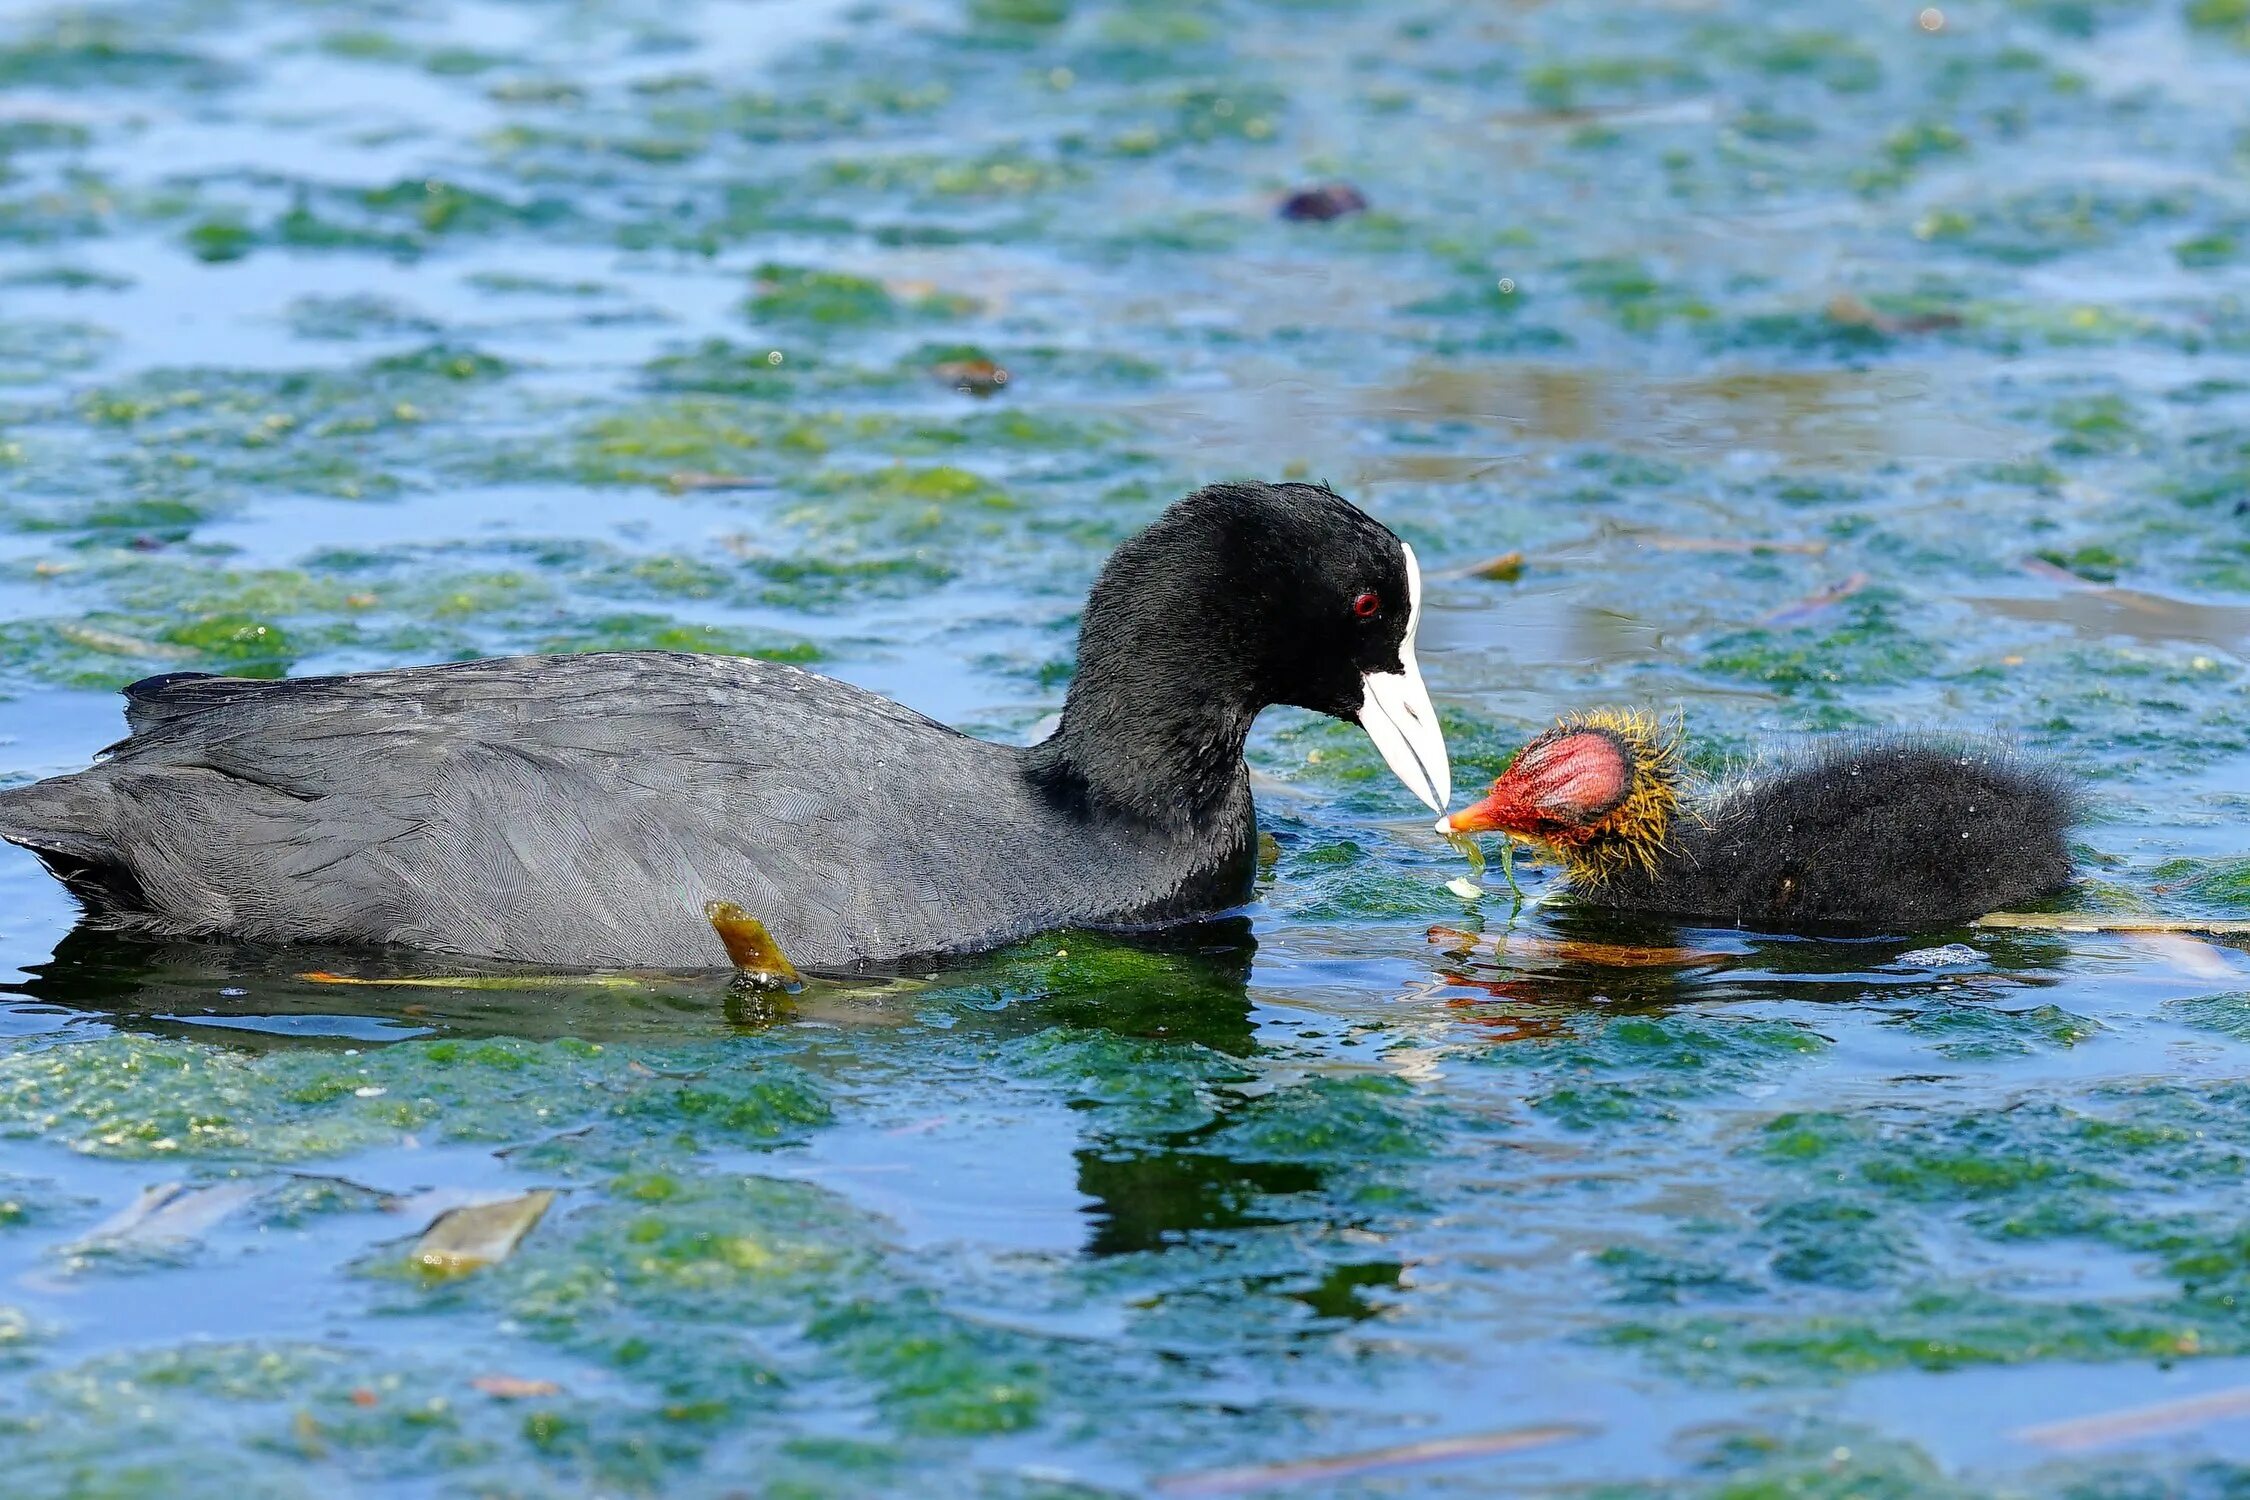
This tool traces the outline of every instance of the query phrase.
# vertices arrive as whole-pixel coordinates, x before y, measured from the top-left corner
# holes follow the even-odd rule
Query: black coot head
[[[1115,554],[1089,602],[1081,646],[1081,676],[1108,670],[1164,678],[1175,692],[1206,695],[1252,713],[1269,704],[1295,705],[1361,724],[1407,789],[1440,812],[1451,795],[1446,749],[1414,654],[1422,585],[1413,550],[1386,528],[1323,485],[1222,484],[1189,495]]]

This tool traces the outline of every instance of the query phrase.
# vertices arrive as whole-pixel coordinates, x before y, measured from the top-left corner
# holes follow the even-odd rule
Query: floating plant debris
[[[1363,193],[1352,184],[1336,182],[1317,185],[1292,192],[1281,203],[1278,213],[1284,220],[1326,222],[1365,211],[1369,205]]]
[[[1358,1475],[1523,1452],[1593,1437],[1599,1429],[1581,1424],[1549,1424],[1419,1441],[1356,1453],[1162,1476],[1154,1482],[1159,1494],[1191,1496],[1248,1494],[1292,1485],[1325,1483]]]
[[[457,1207],[440,1214],[421,1235],[409,1256],[414,1267],[439,1277],[460,1276],[507,1259],[544,1216],[556,1196],[552,1191],[540,1190],[492,1202]]]
[[[2061,1452],[2085,1451],[2194,1430],[2212,1423],[2250,1416],[2250,1386],[2235,1386],[2210,1393],[2012,1429],[2007,1436],[2017,1441]]]
[[[977,358],[943,361],[932,366],[932,373],[942,382],[960,393],[976,396],[989,396],[1006,387],[1010,378],[1009,371],[989,359]]]
[[[2086,934],[2106,933],[2137,934],[2181,933],[2226,936],[2250,935],[2250,918],[2157,917],[2079,913],[2021,913],[1997,912],[1978,917],[1972,925],[1983,928]]]
[[[262,1184],[235,1180],[196,1188],[176,1181],[145,1188],[129,1206],[94,1228],[72,1248],[79,1251],[162,1245],[196,1240],[259,1196]]]
[[[553,1380],[497,1374],[487,1374],[472,1378],[469,1383],[477,1391],[500,1400],[512,1401],[544,1398],[562,1394],[563,1387]]]

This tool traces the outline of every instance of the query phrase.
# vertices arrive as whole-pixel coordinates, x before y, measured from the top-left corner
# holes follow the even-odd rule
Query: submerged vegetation
[[[1684,708],[1696,766],[1717,775],[1769,735],[1929,722],[2001,727],[2094,785],[2077,905],[2144,916],[2250,918],[2250,19],[2236,0],[1984,0],[1903,10],[1826,0],[1467,7],[1368,0],[970,0],[958,5],[386,5],[366,11],[166,0],[14,10],[0,34],[0,779],[70,767],[116,734],[115,688],[150,672],[316,673],[513,651],[678,648],[813,662],[979,732],[1022,738],[1060,704],[1082,592],[1108,549],[1191,485],[1231,475],[1327,477],[1401,530],[1430,572],[1423,652],[1466,789],[1558,712],[1609,701]],[[1360,1455],[1307,1493],[2223,1495],[2250,1483],[2250,1453],[2222,1427],[2064,1452],[2041,1425],[2238,1385],[2250,1350],[2250,961],[2201,937],[1974,931],[1841,943],[1635,925],[1448,891],[1460,866],[1350,726],[1276,712],[1253,740],[1267,844],[1255,919],[1140,945],[1076,933],[872,989],[750,996],[715,978],[523,987],[395,957],[133,944],[82,932],[28,856],[0,859],[0,947],[21,978],[0,1019],[0,1440],[10,1495],[639,1494],[1102,1496],[1221,1468]],[[1376,1450],[1520,1425],[1552,1438],[1412,1470]]]

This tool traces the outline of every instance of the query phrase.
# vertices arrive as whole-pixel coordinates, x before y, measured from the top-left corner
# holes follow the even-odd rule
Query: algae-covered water
[[[979,733],[1024,738],[1061,701],[1080,596],[1107,549],[1194,483],[1232,475],[1327,477],[1405,535],[1432,573],[1423,655],[1467,790],[1558,710],[1614,701],[1680,709],[1707,766],[1799,732],[1922,723],[2004,728],[2089,781],[2078,906],[2250,916],[2250,10],[2238,0],[1644,0],[1464,5],[1405,0],[571,0],[453,4],[171,0],[79,9],[10,0],[0,35],[0,777],[70,770],[119,733],[118,686],[165,669],[306,674],[511,651],[651,646],[767,654],[849,677]],[[27,854],[0,858],[0,1482],[8,1496],[1117,1495],[1274,1482],[1276,1494],[2223,1495],[2250,1488],[2250,1438],[2237,1415],[2039,1433],[2043,1425],[2250,1385],[2250,956],[2207,940],[1964,932],[1843,944],[1625,924],[1449,894],[1460,865],[1352,728],[1275,712],[1252,747],[1275,854],[1249,919],[1138,947],[1071,933],[903,986],[752,1008],[707,982],[520,991],[332,987],[295,975],[395,973],[401,960],[127,943],[88,934]],[[544,1189],[556,1203],[505,1263],[448,1280],[412,1268],[414,1237],[445,1206]],[[1486,1451],[1423,1467],[1209,1474],[1496,1432]],[[1327,179],[1357,184],[1371,210],[1328,224],[1278,219],[1282,194]]]

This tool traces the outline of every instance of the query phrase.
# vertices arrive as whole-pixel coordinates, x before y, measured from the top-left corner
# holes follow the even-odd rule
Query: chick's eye
[[[1362,619],[1372,618],[1381,611],[1381,598],[1374,592],[1363,592],[1352,601],[1352,608],[1355,615]]]

